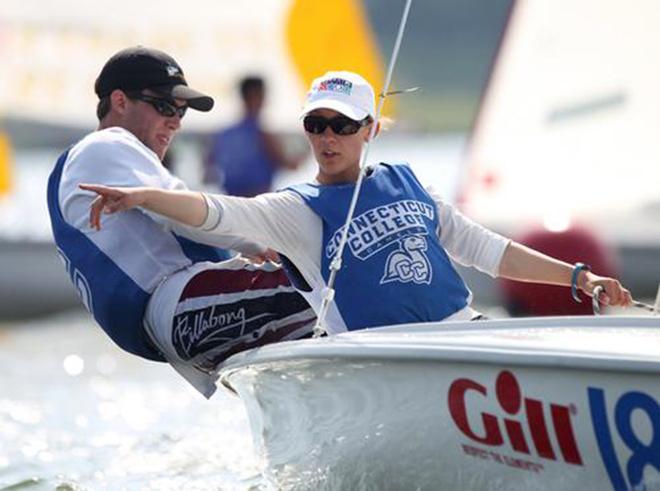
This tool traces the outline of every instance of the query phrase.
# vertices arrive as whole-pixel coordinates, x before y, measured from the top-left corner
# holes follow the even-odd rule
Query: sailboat
[[[255,449],[264,463],[264,474],[278,489],[539,489],[657,489],[660,485],[660,350],[660,317],[566,317],[560,318],[511,319],[473,323],[406,325],[343,333],[326,338],[277,344],[235,355],[222,368],[222,382],[242,398],[249,415]]]
[[[278,489],[468,489],[473,490],[660,489],[660,317],[569,316],[460,323],[435,323],[389,326],[267,346],[235,355],[219,367],[221,383],[240,396],[248,410],[255,448],[264,463],[264,474]],[[626,188],[627,178],[652,171],[649,164],[660,154],[651,132],[660,128],[654,84],[634,84],[627,74],[640,70],[647,53],[660,49],[655,25],[660,19],[660,8],[652,0],[623,5],[619,2],[582,0],[576,1],[537,1],[516,2],[472,140],[470,184],[463,197],[464,209],[479,220],[502,230],[540,220],[553,228],[567,227],[575,217],[590,221],[604,209],[611,220],[624,209],[645,221],[643,207],[657,199],[657,180]],[[660,244],[660,228],[647,220],[632,244]],[[617,184],[618,193],[595,192],[608,184]],[[621,41],[615,51],[602,53],[599,42],[611,47]],[[626,33],[613,36],[612,20]],[[650,266],[657,286],[657,262]],[[621,194],[635,199],[622,204]],[[562,61],[565,45],[572,49]],[[591,145],[600,147],[590,155]]]

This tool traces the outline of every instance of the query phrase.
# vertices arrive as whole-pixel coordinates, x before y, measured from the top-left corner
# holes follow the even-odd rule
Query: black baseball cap
[[[206,112],[212,109],[214,102],[212,98],[189,87],[184,77],[183,71],[178,63],[169,55],[161,51],[141,46],[136,46],[119,51],[107,61],[95,82],[95,91],[100,99],[111,94],[113,90],[134,91],[145,89],[150,89],[160,94],[185,100],[190,108]]]

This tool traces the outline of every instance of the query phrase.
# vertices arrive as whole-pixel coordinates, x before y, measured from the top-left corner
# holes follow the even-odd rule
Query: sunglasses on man
[[[179,106],[171,99],[153,96],[139,92],[131,92],[126,94],[130,99],[143,101],[149,104],[161,115],[167,117],[172,117],[178,114],[179,118],[183,118],[188,108],[188,105]]]
[[[303,124],[305,131],[312,134],[322,134],[326,129],[329,126],[336,135],[351,135],[355,134],[363,127],[369,124],[371,120],[369,116],[359,121],[354,120],[342,115],[330,118],[326,118],[321,116],[315,116],[312,115],[304,117]]]

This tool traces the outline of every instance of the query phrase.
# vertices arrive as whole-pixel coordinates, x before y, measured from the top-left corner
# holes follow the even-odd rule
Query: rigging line
[[[393,95],[396,95],[410,93],[418,91],[421,87],[413,87],[405,89],[389,91],[387,92],[380,92],[379,97],[385,96],[385,97]]]
[[[632,305],[636,307],[650,312],[654,314],[658,314],[657,313],[656,309],[652,306],[648,304],[634,300],[633,299],[632,304]]]
[[[369,138],[362,151],[360,162],[360,169],[340,241],[337,251],[330,265],[330,276],[327,286],[324,290],[321,307],[314,330],[314,337],[318,337],[327,332],[324,324],[327,313],[331,303],[334,299],[335,292],[333,288],[336,276],[341,267],[343,251],[347,242],[349,225],[352,220],[365,171],[368,154],[371,143],[375,135],[382,108],[389,89],[394,68],[399,51],[412,1],[407,0],[400,23],[394,48],[391,56],[384,86],[379,96],[379,102],[371,128]]]

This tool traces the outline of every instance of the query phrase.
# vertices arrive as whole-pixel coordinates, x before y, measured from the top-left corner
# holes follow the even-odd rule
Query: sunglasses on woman
[[[167,117],[172,117],[177,114],[179,118],[183,118],[188,108],[188,105],[180,106],[176,105],[174,101],[170,99],[163,98],[152,96],[138,92],[135,92],[127,94],[130,99],[139,100],[149,104],[161,115]]]
[[[303,120],[303,125],[306,132],[313,134],[322,134],[326,129],[329,126],[336,135],[350,135],[355,134],[363,127],[369,124],[372,119],[368,116],[360,121],[356,121],[345,116],[336,116],[331,118],[327,118],[320,116],[305,116]]]

